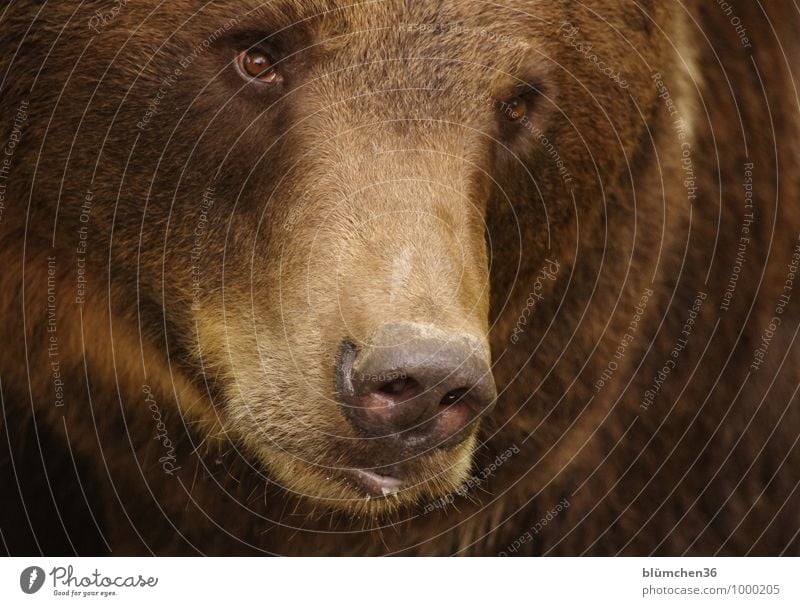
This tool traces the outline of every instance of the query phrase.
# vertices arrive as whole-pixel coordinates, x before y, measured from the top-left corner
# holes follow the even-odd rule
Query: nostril
[[[413,379],[407,378],[401,378],[393,380],[382,385],[377,391],[385,395],[396,397],[401,397],[405,396],[409,397],[420,391],[420,386],[418,382]]]
[[[463,388],[450,391],[444,396],[440,402],[440,407],[449,407],[454,405],[458,403],[466,394],[468,390]]]

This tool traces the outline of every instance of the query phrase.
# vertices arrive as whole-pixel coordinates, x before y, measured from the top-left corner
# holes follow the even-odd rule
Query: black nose
[[[368,346],[359,351],[347,342],[341,346],[337,374],[337,388],[345,415],[362,436],[373,438],[390,438],[416,450],[454,446],[465,439],[471,432],[478,417],[492,405],[496,397],[496,390],[489,366],[488,355],[478,340],[468,335],[447,333],[425,325],[395,324],[382,328],[371,340]]]

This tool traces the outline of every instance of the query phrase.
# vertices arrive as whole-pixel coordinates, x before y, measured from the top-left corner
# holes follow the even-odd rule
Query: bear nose
[[[389,438],[401,443],[404,449],[418,450],[451,447],[461,442],[471,433],[477,419],[492,406],[496,397],[496,389],[485,350],[477,339],[468,335],[451,334],[425,325],[402,324],[385,327],[372,338],[369,345],[360,351],[346,342],[342,344],[337,367],[339,399],[346,417],[362,436],[373,438]]]

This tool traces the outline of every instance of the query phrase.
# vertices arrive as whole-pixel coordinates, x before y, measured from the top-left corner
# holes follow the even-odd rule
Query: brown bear
[[[274,0],[49,3],[21,0],[3,5],[0,100],[3,142],[0,189],[2,453],[1,545],[9,554],[311,554],[315,555],[800,554],[798,365],[800,222],[797,11],[791,3],[622,1]]]

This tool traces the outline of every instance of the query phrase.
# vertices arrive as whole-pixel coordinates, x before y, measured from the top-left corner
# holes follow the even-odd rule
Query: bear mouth
[[[405,482],[403,479],[387,473],[366,469],[352,469],[344,471],[343,478],[354,488],[372,498],[384,498],[396,495],[403,489]]]
[[[473,434],[463,443],[450,450],[440,449],[399,462],[386,460],[385,451],[378,449],[355,456],[350,446],[340,451],[333,449],[327,453],[335,463],[318,462],[310,464],[286,451],[260,448],[261,460],[267,473],[272,476],[276,485],[285,487],[294,496],[312,501],[318,510],[337,510],[358,515],[381,515],[395,512],[401,507],[414,507],[419,503],[437,499],[459,488],[469,476],[472,466],[476,438]]]
[[[392,507],[402,504],[410,504],[421,499],[437,499],[449,491],[457,489],[467,477],[472,465],[473,442],[475,438],[471,438],[455,451],[439,451],[428,456],[398,464],[378,465],[361,462],[348,468],[337,468],[336,476],[342,482],[353,499],[370,501],[377,505],[388,504]]]

